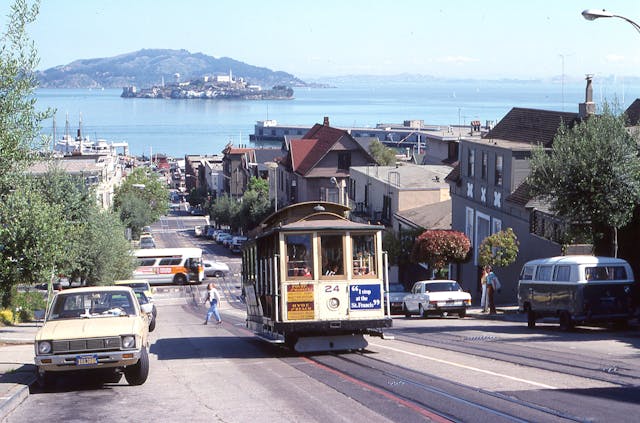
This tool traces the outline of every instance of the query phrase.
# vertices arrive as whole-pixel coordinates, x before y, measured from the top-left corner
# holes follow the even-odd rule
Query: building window
[[[481,155],[482,162],[481,163],[481,176],[482,180],[487,180],[488,170],[488,153],[483,151]]]
[[[383,195],[383,202],[382,217],[381,215],[382,220],[388,223],[390,222],[391,212],[391,196],[387,195]]]
[[[474,235],[474,210],[468,207],[467,206],[466,211],[465,233],[465,234],[469,239],[473,244]]]
[[[351,165],[351,153],[349,152],[340,152],[338,156],[338,169],[343,170],[349,170],[349,169]]]
[[[467,176],[474,178],[475,161],[475,150],[470,148],[468,151],[467,170]]]
[[[492,220],[492,234],[499,232],[502,230],[502,222],[500,219],[494,218]]]
[[[503,182],[503,156],[501,155],[496,155],[495,174],[495,185],[498,186],[502,186]]]

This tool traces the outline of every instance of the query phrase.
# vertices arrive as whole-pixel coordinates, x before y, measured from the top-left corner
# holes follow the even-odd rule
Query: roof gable
[[[562,112],[522,108],[512,108],[510,111],[484,138],[536,144],[541,144],[546,147],[550,147],[563,121],[569,128],[581,120],[578,113]]]
[[[627,117],[627,124],[631,126],[635,126],[640,125],[640,99],[636,99],[626,110],[625,113]]]
[[[312,154],[320,140],[310,139],[295,139],[290,141],[290,150],[289,157],[291,161],[291,168],[293,172],[296,172],[304,175],[308,170],[310,170],[315,163],[314,158],[317,154]]]

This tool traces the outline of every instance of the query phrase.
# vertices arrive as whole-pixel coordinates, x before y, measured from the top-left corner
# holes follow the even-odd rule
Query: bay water
[[[120,98],[120,89],[41,89],[36,92],[38,108],[53,107],[56,111],[56,131],[58,139],[65,133],[65,121],[68,115],[70,133],[74,136],[82,118],[83,134],[91,139],[104,139],[110,142],[128,141],[132,155],[145,155],[163,153],[173,157],[183,157],[187,154],[220,154],[227,144],[254,146],[249,140],[257,120],[274,119],[280,124],[311,126],[316,123],[322,123],[325,116],[329,117],[332,127],[373,127],[380,123],[401,123],[406,120],[423,120],[426,125],[449,125],[468,124],[473,120],[498,122],[512,107],[520,107],[560,111],[577,112],[579,103],[585,100],[585,82],[495,81],[359,82],[340,84],[334,88],[296,88],[293,100],[191,100]],[[599,83],[596,78],[593,91],[594,100],[598,106],[604,101],[615,104],[623,111],[640,95],[640,84],[626,84],[619,82]],[[53,136],[53,121],[43,122],[43,134]]]

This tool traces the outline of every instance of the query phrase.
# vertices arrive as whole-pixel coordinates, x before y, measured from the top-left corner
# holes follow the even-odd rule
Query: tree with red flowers
[[[459,263],[467,260],[471,246],[469,238],[462,232],[451,230],[427,230],[416,238],[412,252],[411,257],[414,262],[418,262],[427,263],[431,268],[437,272],[450,263]]]

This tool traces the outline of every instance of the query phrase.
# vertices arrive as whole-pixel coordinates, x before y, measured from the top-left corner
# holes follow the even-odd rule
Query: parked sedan
[[[203,262],[205,276],[210,277],[223,277],[227,275],[230,271],[229,266],[225,263],[217,261],[205,260]]]
[[[409,317],[414,314],[424,317],[431,315],[437,315],[444,316],[455,313],[461,317],[465,317],[467,308],[471,306],[471,297],[469,293],[464,291],[456,281],[450,280],[425,280],[414,283],[411,293],[405,296],[404,300],[405,316]]]
[[[389,300],[389,304],[390,314],[402,314],[404,311],[404,300],[405,296],[409,293],[402,284],[398,283],[389,283],[389,292],[385,294],[385,301],[384,305],[386,310],[387,304],[386,299],[388,294]]]

